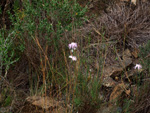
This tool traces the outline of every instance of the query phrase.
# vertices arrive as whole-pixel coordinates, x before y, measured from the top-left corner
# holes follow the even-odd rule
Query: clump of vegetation
[[[84,20],[83,17],[86,11],[86,8],[82,8],[76,1],[70,1],[66,0],[64,1],[60,0],[50,1],[42,1],[44,0],[38,1],[34,0],[31,2],[27,1],[22,3],[20,7],[18,1],[14,1],[13,13],[10,11],[8,11],[9,17],[11,21],[12,25],[10,29],[13,33],[8,37],[12,40],[11,43],[13,47],[6,46],[11,49],[4,55],[5,57],[12,52],[13,52],[12,57],[8,57],[13,65],[9,68],[7,73],[7,79],[13,84],[15,88],[19,89],[21,88],[25,89],[29,87],[30,95],[47,95],[57,97],[57,94],[61,94],[67,98],[74,94],[73,99],[65,100],[67,104],[71,103],[77,107],[73,110],[77,111],[78,108],[85,105],[86,102],[90,102],[93,106],[98,103],[94,103],[98,97],[97,88],[100,83],[97,81],[94,86],[91,82],[90,88],[86,88],[89,83],[87,81],[86,76],[83,76],[84,72],[80,74],[80,78],[78,75],[81,70],[73,70],[74,66],[76,67],[80,67],[80,65],[73,62],[69,63],[68,58],[69,52],[67,47],[70,41],[74,41],[76,39],[69,39],[71,38],[66,36],[67,32],[73,32],[72,37],[74,34],[74,29],[81,25]],[[91,100],[86,100],[86,98],[81,96],[87,94],[85,93],[90,93],[86,97],[90,95]],[[1,39],[5,39],[5,35],[1,35]],[[70,81],[74,81],[73,86],[72,87]],[[4,52],[2,47],[0,52]],[[7,58],[4,62],[9,61]],[[74,78],[75,75],[78,78]],[[81,103],[78,101],[81,100]],[[16,63],[13,61],[17,61]],[[67,89],[69,86],[69,90]],[[3,45],[0,46],[4,47]]]
[[[106,13],[96,19],[95,19],[94,23],[90,24],[86,27],[82,29],[84,29],[84,33],[87,34],[90,32],[92,33],[89,33],[93,36],[96,36],[101,35],[98,37],[102,37],[103,35],[101,34],[104,34],[104,37],[108,40],[113,42],[117,41],[117,44],[121,45],[118,47],[121,47],[125,41],[125,47],[130,47],[134,48],[138,47],[144,43],[146,43],[150,38],[149,39],[150,34],[149,29],[149,15],[150,15],[149,8],[149,3],[143,3],[138,5],[134,8],[133,8],[124,4],[119,4],[113,5],[113,7],[108,10],[108,13]],[[94,28],[101,33],[100,34],[96,33],[94,29],[92,28]],[[147,25],[148,25],[148,26],[144,26]]]
[[[22,3],[22,7],[19,7],[17,1],[14,4],[14,11],[15,13],[13,15],[9,12],[15,39],[14,38],[14,42],[13,42],[18,49],[17,52],[20,56],[21,57],[19,61],[21,61],[20,65],[19,67],[24,65],[24,68],[21,69],[22,71],[27,69],[29,64],[31,67],[29,68],[33,71],[31,73],[27,72],[29,75],[34,72],[34,77],[38,75],[40,75],[40,79],[42,74],[46,74],[44,79],[48,79],[51,81],[53,77],[57,78],[57,83],[61,83],[60,75],[64,75],[65,72],[63,71],[65,66],[64,57],[63,53],[69,41],[66,36],[66,38],[62,38],[66,31],[71,31],[73,27],[77,27],[77,26],[81,25],[83,18],[82,18],[86,10],[86,8],[81,8],[79,4],[74,1],[70,1],[66,0],[64,1],[60,0],[54,1],[42,1],[44,0],[38,1],[35,0],[31,2],[27,1]],[[71,4],[73,4],[72,7],[71,6],[70,8]],[[14,77],[15,75],[10,75]],[[28,63],[23,63],[23,62],[27,62]],[[43,68],[45,68],[44,72]],[[11,72],[13,73],[15,74],[15,72]],[[24,73],[26,73],[26,72],[25,70]]]
[[[139,74],[135,76],[137,76],[136,79],[137,79],[138,77],[139,81],[136,85],[134,90],[137,90],[133,93],[135,93],[133,97],[133,94],[131,99],[129,98],[125,100],[124,101],[124,109],[125,111],[130,113],[131,112],[139,113],[143,112],[148,113],[149,111],[149,109],[150,105],[148,101],[150,98],[149,93],[150,95],[149,89],[150,91],[149,86],[150,85],[149,82],[150,73],[149,75],[150,69],[150,64],[149,66],[150,60],[149,56],[150,52],[150,41],[148,41],[145,45],[141,45],[139,54],[139,58],[141,62],[142,66],[143,67],[141,67],[143,71],[138,73]]]
[[[147,71],[150,72],[150,41],[148,41],[146,45],[145,45],[140,48],[140,52],[139,57],[141,58],[144,69],[145,69],[149,70]]]
[[[95,37],[97,38],[93,38],[90,43],[94,43],[93,47],[101,48],[102,49],[106,47],[106,44],[109,51],[107,51],[106,61],[110,61],[107,63],[112,63],[113,65],[113,61],[114,57],[112,57],[115,53],[116,55],[115,51],[119,52],[122,51],[127,48],[133,49],[138,48],[142,45],[147,43],[148,40],[150,40],[149,23],[149,14],[150,16],[149,7],[149,2],[145,2],[147,3],[138,4],[136,7],[132,7],[125,5],[127,4],[114,4],[108,11],[108,13],[104,13],[103,15],[96,18],[93,22],[89,22],[88,25],[86,23],[81,29],[77,30],[80,34],[79,35],[84,37],[86,36]],[[98,43],[99,42],[102,44],[98,45]],[[144,26],[147,25],[149,26]]]
[[[134,7],[127,6],[126,4],[121,4],[113,5],[110,10],[98,17],[89,21],[85,15],[88,7],[82,7],[77,3],[81,0],[72,0],[74,1],[66,0],[27,0],[23,1],[3,2],[4,7],[0,11],[2,10],[3,20],[7,20],[4,17],[11,21],[8,28],[7,22],[3,21],[0,31],[0,85],[3,89],[2,94],[5,98],[1,104],[4,107],[9,106],[13,106],[12,111],[23,111],[23,108],[28,108],[29,105],[17,99],[20,95],[25,98],[28,96],[36,95],[45,97],[48,96],[64,103],[63,107],[67,109],[68,112],[90,113],[94,113],[101,107],[102,103],[108,102],[110,98],[110,93],[113,89],[111,86],[109,87],[104,86],[103,81],[104,77],[103,73],[106,66],[113,65],[115,61],[119,62],[118,58],[122,59],[120,54],[127,48],[130,48],[128,55],[130,51],[141,46],[141,52],[139,56],[143,60],[142,69],[145,68],[144,72],[138,73],[138,75],[146,73],[149,73],[149,52],[150,42],[146,46],[142,46],[144,44],[150,39],[150,27],[149,23],[150,13],[149,2],[138,5]],[[128,90],[125,87],[121,92],[126,92],[125,97],[127,101],[123,100],[124,107],[119,107],[119,111],[133,111],[129,108],[133,105],[132,99],[141,98],[139,95],[131,98],[130,92],[130,88]],[[127,82],[119,76],[124,74],[123,72],[115,77],[110,77],[117,85],[121,82]],[[142,88],[143,82],[141,82],[141,77],[139,77],[140,85],[127,81],[128,86],[134,84]],[[128,69],[131,69],[132,65],[128,65]],[[139,104],[139,100],[134,102]],[[9,93],[13,93],[12,97]],[[21,106],[27,106],[25,107],[19,107]],[[148,94],[150,93],[144,91]]]

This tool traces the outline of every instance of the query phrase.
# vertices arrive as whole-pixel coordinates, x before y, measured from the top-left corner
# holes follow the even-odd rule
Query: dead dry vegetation
[[[88,80],[92,80],[96,75],[102,85],[100,89],[99,98],[101,98],[101,103],[99,108],[95,108],[90,106],[88,102],[84,101],[85,103],[82,107],[78,109],[78,113],[86,113],[84,112],[93,113],[137,113],[150,113],[150,99],[149,74],[147,70],[142,70],[138,71],[133,68],[136,64],[140,62],[138,54],[141,50],[139,48],[144,46],[150,39],[150,2],[139,2],[136,6],[132,4],[127,4],[123,2],[119,3],[113,4],[107,11],[102,11],[101,15],[91,19],[87,20],[84,25],[79,28],[75,29],[71,32],[66,31],[63,35],[61,42],[67,39],[67,40],[71,41],[78,42],[79,48],[79,57],[87,59],[84,63],[81,64],[81,68],[79,69],[85,76],[87,72],[86,68],[89,66],[91,70],[91,75]],[[59,59],[59,57],[64,57],[64,49],[66,45],[60,44],[59,47],[60,51],[56,51],[50,46],[45,47],[46,41],[43,37],[42,39],[34,40],[36,44],[29,39],[25,39],[25,51],[21,55],[20,60],[14,64],[15,65],[9,69],[7,78],[10,83],[9,85],[15,89],[13,89],[8,91],[7,93],[13,94],[13,101],[11,106],[13,112],[35,113],[46,112],[45,108],[39,103],[46,104],[50,112],[66,112],[69,107],[62,104],[64,102],[51,102],[51,99],[45,99],[49,102],[47,102],[41,97],[35,97],[29,98],[29,80],[35,78],[35,75],[39,75],[40,78],[44,71],[41,70],[39,66],[43,66],[45,70],[45,72],[48,72],[49,68],[47,63],[44,63],[48,60],[45,56],[51,55],[55,57],[55,58],[48,62],[52,62],[53,68],[59,68],[63,63]],[[57,85],[49,87],[46,92],[56,97],[58,88],[57,83],[54,83]],[[10,88],[6,82],[1,84],[1,88]],[[38,83],[39,87],[43,83],[42,79],[38,79]],[[74,66],[69,69],[74,71]],[[59,105],[60,106],[57,111],[56,109]],[[60,73],[53,73],[57,75]],[[57,99],[62,101],[64,99]],[[100,65],[101,62],[104,65]],[[41,58],[43,60],[41,63]],[[38,46],[41,45],[41,48]],[[44,52],[41,50],[45,50]],[[67,67],[66,65],[63,67]]]
[[[146,72],[142,72],[146,75],[142,75],[142,77],[138,77],[135,83],[135,76],[137,76],[137,72],[132,69],[134,65],[139,62],[138,54],[139,48],[145,45],[150,39],[150,10],[150,6],[149,2],[144,3],[140,3],[135,6],[130,4],[130,5],[123,3],[116,4],[111,7],[107,13],[103,13],[102,16],[98,17],[91,21],[87,21],[87,23],[77,31],[80,35],[76,35],[82,37],[83,40],[80,42],[84,45],[83,49],[85,57],[90,56],[94,61],[87,62],[93,66],[93,70],[98,70],[102,67],[98,67],[97,63],[100,59],[100,51],[103,51],[104,53],[102,57],[105,59],[104,64],[104,70],[100,70],[104,73],[100,76],[100,81],[102,78],[104,88],[103,89],[107,90],[107,94],[105,100],[109,100],[109,102],[116,99],[120,96],[119,103],[122,107],[126,106],[124,101],[122,101],[123,98],[132,101],[129,108],[131,111],[126,110],[121,112],[128,112],[143,113],[141,112],[149,113],[149,104],[145,105],[145,100],[150,97],[146,96],[148,92],[142,91],[147,89],[140,90],[149,82],[141,79],[147,78],[148,74]],[[138,91],[136,83],[139,82],[143,84]],[[88,46],[85,37],[91,37],[90,43]],[[107,110],[104,112],[111,112],[113,105],[108,105],[111,110]],[[101,108],[99,112],[100,113],[103,111]],[[90,54],[88,54],[89,48],[90,50]],[[117,56],[118,60],[115,60]],[[138,103],[141,107],[139,108]],[[106,108],[101,107],[105,110]],[[141,96],[144,95],[144,97]],[[138,102],[141,101],[141,103]]]
[[[114,53],[114,46],[117,50],[117,52],[122,52],[123,50],[128,48],[129,49],[132,51],[136,50],[137,49],[141,46],[147,43],[148,40],[150,40],[150,30],[149,32],[150,27],[149,22],[150,14],[149,3],[142,3],[135,7],[127,6],[127,5],[123,3],[121,4],[116,4],[110,9],[109,13],[105,13],[101,16],[97,18],[93,21],[89,21],[80,29],[76,31],[80,33],[78,34],[83,37],[82,40],[83,38],[82,44],[83,42],[85,46],[87,43],[84,39],[89,36],[91,37],[91,39],[90,46],[95,48],[98,49],[103,49],[107,44],[109,49],[106,59],[107,58],[106,62],[110,63],[112,62],[113,64],[113,58],[109,57],[113,55],[110,54]],[[99,50],[94,50],[97,51]]]

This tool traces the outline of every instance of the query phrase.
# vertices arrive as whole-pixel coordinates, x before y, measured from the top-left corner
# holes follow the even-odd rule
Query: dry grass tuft
[[[106,52],[106,56],[102,56],[106,58],[105,63],[108,64],[113,64],[113,62],[116,57],[116,52],[118,53],[122,53],[122,50],[123,52],[125,48],[131,49],[138,48],[138,47],[143,45],[144,44],[149,40],[150,40],[150,3],[148,2],[140,4],[136,6],[130,6],[128,5],[123,3],[119,4],[114,4],[107,13],[105,13],[91,22],[91,21],[86,22],[84,26],[81,28],[77,30],[76,34],[78,34],[77,37],[83,37],[76,41],[81,42],[82,48],[82,50],[86,52],[87,54],[86,50],[91,52],[87,55],[99,60],[96,58],[100,57],[98,55],[101,51]],[[91,37],[90,42],[88,42],[88,37]],[[78,41],[81,40],[83,41]],[[87,44],[90,43],[89,45]]]
[[[132,103],[134,104],[131,104],[130,109],[133,113],[149,113],[150,111],[150,90],[149,86],[150,84],[148,80],[147,82],[146,82],[140,87],[138,91],[138,95],[136,96],[134,100],[136,100]]]
[[[98,34],[97,34],[93,28],[94,28],[99,32],[102,34],[104,34],[104,37],[108,39],[106,40],[116,41],[120,46],[118,46],[118,47],[122,46],[125,40],[125,46],[127,47],[131,47],[133,48],[138,47],[144,43],[146,43],[150,38],[150,3],[148,2],[146,3],[144,3],[140,4],[133,8],[134,7],[127,6],[124,4],[116,4],[110,9],[109,13],[106,13],[94,20],[94,21],[91,25],[91,23],[87,26],[86,26],[82,29],[82,33],[84,33],[84,35],[92,35],[92,37],[99,36],[97,37],[101,38],[103,37]],[[93,40],[95,40],[94,38]]]

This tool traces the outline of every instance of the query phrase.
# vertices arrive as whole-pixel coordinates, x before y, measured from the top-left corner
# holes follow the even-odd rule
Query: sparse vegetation
[[[149,91],[150,67],[149,63],[150,49],[150,1],[140,2],[136,5],[131,2],[124,2],[115,0],[110,2],[101,0],[95,1],[83,0],[85,1],[77,0],[26,0],[22,1],[8,0],[6,1],[2,0],[0,3],[1,8],[0,11],[1,20],[0,25],[0,103],[0,112],[33,113],[33,112],[76,113],[137,113],[148,113],[150,105],[149,102]],[[96,4],[95,8],[92,7]],[[103,4],[103,6],[98,6]],[[99,9],[102,11],[97,11]]]

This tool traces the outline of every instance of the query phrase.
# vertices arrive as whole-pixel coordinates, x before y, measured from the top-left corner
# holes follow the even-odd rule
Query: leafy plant
[[[147,68],[149,73],[150,71],[150,41],[148,41],[146,45],[140,48],[139,58],[140,57],[142,61],[142,65],[146,70]]]
[[[8,96],[5,100],[4,106],[9,106],[10,105],[12,101],[12,97],[10,96]]]
[[[99,81],[99,79],[98,81],[96,77],[95,77],[91,80],[89,82],[88,78],[87,78],[83,75],[78,75],[77,85],[76,87],[75,94],[74,103],[75,105],[73,106],[76,106],[76,110],[77,109],[82,112],[83,112],[84,109],[86,109],[88,113],[88,109],[90,113],[91,111],[91,110],[99,108],[100,102],[101,104],[101,99],[98,97],[100,90],[101,85]]]
[[[84,15],[87,9],[86,7],[82,8],[76,1],[76,0],[71,1],[69,0],[48,0],[50,1],[42,0],[32,0],[31,2],[27,0],[26,0],[24,1],[23,1],[21,6],[19,6],[17,1],[14,1],[14,5],[13,12],[15,13],[8,12],[12,25],[11,29],[13,32],[13,38],[15,38],[15,41],[13,43],[16,49],[15,51],[15,55],[19,57],[23,56],[27,57],[28,60],[24,60],[24,62],[28,62],[29,65],[31,65],[30,71],[32,72],[30,74],[26,67],[26,69],[29,75],[32,73],[33,76],[30,78],[30,82],[31,89],[33,89],[37,91],[30,90],[35,93],[39,92],[46,93],[46,88],[47,90],[50,84],[52,88],[52,89],[59,85],[60,86],[65,87],[66,79],[66,69],[67,71],[66,63],[64,60],[66,56],[63,55],[67,51],[66,46],[67,45],[69,40],[63,35],[65,34],[69,31],[73,31],[73,29],[81,25],[84,20]]]
[[[14,33],[12,32],[8,32],[8,34],[6,34],[4,29],[1,29],[0,32],[0,64],[1,62],[0,67],[0,72],[1,70],[0,74],[2,75],[2,68],[5,67],[5,72],[4,70],[5,76],[4,74],[5,78],[7,76],[7,72],[11,64],[12,64],[18,60],[19,59],[14,57],[15,55],[15,48],[13,48],[13,38],[12,40],[11,35]]]

